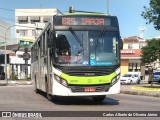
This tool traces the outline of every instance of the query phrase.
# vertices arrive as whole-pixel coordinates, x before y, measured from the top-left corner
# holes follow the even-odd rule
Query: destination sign
[[[110,18],[102,17],[88,16],[90,17],[84,16],[60,16],[56,18],[55,25],[59,25],[57,26],[61,25],[65,26],[74,25],[78,25],[82,26],[87,25],[92,26],[90,25],[94,26],[101,25],[111,26],[111,20]]]

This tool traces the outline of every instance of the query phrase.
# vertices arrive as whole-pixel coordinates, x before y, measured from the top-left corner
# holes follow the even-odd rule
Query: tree
[[[141,58],[142,56],[141,61],[144,63],[151,63],[157,60],[158,59],[160,59],[160,39],[159,39],[153,38],[155,39],[147,40],[147,45],[143,47],[142,46],[142,51],[141,54],[142,52]]]
[[[145,5],[144,8],[144,12],[143,10],[141,16],[145,19],[147,20],[146,24],[154,23],[153,24],[156,30],[160,30],[160,0],[150,0],[150,4],[149,2],[150,7],[148,9]]]

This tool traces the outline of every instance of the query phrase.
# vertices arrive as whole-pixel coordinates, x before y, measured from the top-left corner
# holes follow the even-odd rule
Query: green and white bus
[[[53,101],[56,96],[83,96],[92,97],[94,101],[100,101],[104,100],[107,94],[116,94],[120,92],[120,51],[122,47],[122,41],[120,38],[120,34],[118,21],[116,16],[111,16],[103,14],[95,13],[72,12],[67,14],[57,15],[53,16],[52,22],[48,23],[35,42],[32,46],[31,51],[32,60],[31,67],[31,79],[35,82],[35,86],[36,92],[40,90],[46,93],[48,99]]]

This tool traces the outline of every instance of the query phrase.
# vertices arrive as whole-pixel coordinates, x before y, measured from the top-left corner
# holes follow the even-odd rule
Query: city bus
[[[47,24],[41,33],[33,44],[31,50],[31,78],[35,83],[35,92],[41,91],[45,92],[48,99],[51,100],[55,100],[57,96],[82,96],[91,97],[95,101],[103,101],[108,94],[116,94],[120,92],[120,51],[122,47],[122,41],[120,37],[120,33],[118,21],[117,17],[99,13],[73,12],[68,12],[70,13],[54,15],[52,21]]]

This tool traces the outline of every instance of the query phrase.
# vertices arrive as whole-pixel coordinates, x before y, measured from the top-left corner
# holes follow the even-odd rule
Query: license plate
[[[96,90],[96,88],[84,88],[84,92],[95,92]]]

